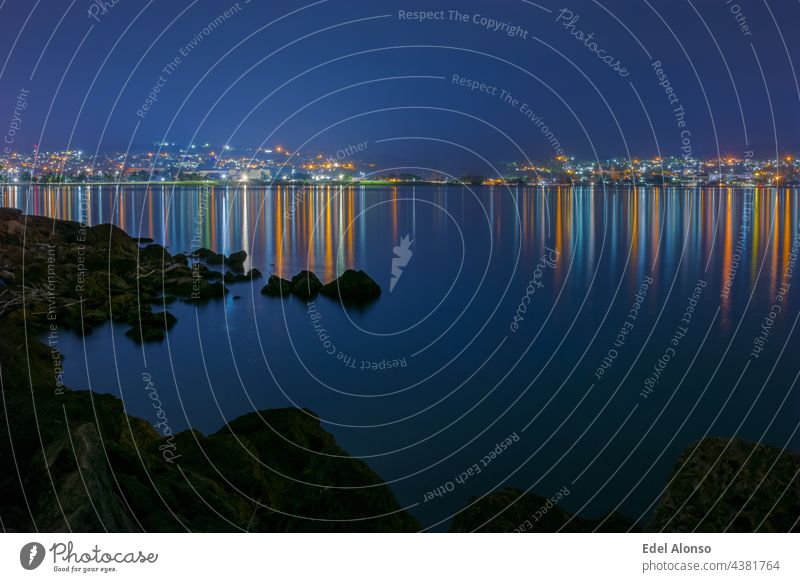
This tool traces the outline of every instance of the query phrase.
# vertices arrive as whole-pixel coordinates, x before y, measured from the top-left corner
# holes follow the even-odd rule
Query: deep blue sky
[[[90,151],[124,149],[131,140],[137,147],[159,140],[245,146],[280,143],[294,149],[310,139],[308,147],[334,149],[365,141],[370,144],[365,155],[382,164],[422,165],[453,170],[485,170],[478,155],[495,162],[524,158],[549,159],[555,148],[519,109],[524,102],[541,117],[567,152],[580,158],[638,156],[680,154],[681,132],[686,129],[694,152],[705,157],[754,149],[759,156],[800,149],[800,98],[791,63],[800,57],[800,2],[769,2],[750,0],[737,2],[751,34],[745,34],[725,0],[627,0],[538,2],[551,13],[522,0],[397,2],[388,0],[301,2],[239,1],[239,10],[193,48],[167,80],[145,119],[136,116],[162,71],[202,29],[236,2],[225,0],[171,1],[119,0],[95,21],[88,16],[91,0],[0,0],[0,71],[0,133],[13,118],[15,97],[24,88],[30,95],[13,148],[28,149],[36,142],[44,149],[71,147]],[[421,23],[398,20],[398,10],[450,10],[457,5],[462,14],[481,15],[527,29],[527,39],[490,31],[475,23],[446,20]],[[563,7],[580,16],[573,29],[593,33],[598,48],[620,60],[631,73],[625,79],[605,64],[555,18]],[[686,113],[686,127],[680,129],[650,63],[658,58]],[[453,73],[498,87],[495,96],[452,85]],[[516,107],[500,100],[501,88],[520,100]],[[773,131],[770,101],[776,118],[777,137]],[[375,143],[401,137],[429,138]]]

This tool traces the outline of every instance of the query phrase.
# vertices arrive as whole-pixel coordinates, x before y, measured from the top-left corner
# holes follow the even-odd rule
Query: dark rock
[[[275,275],[270,276],[266,285],[260,290],[263,295],[286,297],[292,293],[292,283]]]
[[[13,283],[15,280],[15,275],[9,271],[5,270],[1,271],[0,272],[0,281],[4,282],[5,283]]]
[[[140,250],[139,257],[142,262],[148,262],[159,265],[161,264],[170,262],[171,256],[164,247],[158,244],[150,244]]]
[[[337,299],[346,304],[363,304],[377,299],[381,293],[381,287],[363,271],[347,270],[337,279],[325,285],[320,289],[320,293],[331,298]]]
[[[119,275],[115,273],[108,273],[107,280],[107,291],[112,294],[119,293],[123,293],[128,291],[132,288],[129,282]],[[135,282],[134,284],[134,290],[135,288]]]
[[[207,260],[210,258],[214,258],[222,256],[208,248],[202,247],[190,253],[195,257],[200,260]]]
[[[646,525],[646,531],[683,532],[787,532],[800,530],[800,485],[797,477],[800,472],[800,456],[770,446],[750,443],[739,439],[706,438],[686,450],[677,461],[673,473],[650,522]]]
[[[248,254],[243,250],[232,254],[228,257],[224,259],[224,263],[229,267],[235,271],[240,272],[244,270],[244,262],[246,261]]]
[[[234,434],[238,439],[244,439],[261,458],[269,458],[270,467],[277,469],[289,479],[297,479],[285,490],[280,502],[280,509],[291,515],[308,515],[309,508],[314,508],[314,518],[324,520],[340,520],[343,516],[366,517],[373,515],[385,515],[378,519],[368,519],[360,523],[344,524],[334,522],[320,523],[276,514],[265,510],[257,511],[255,517],[256,531],[381,531],[388,526],[392,532],[414,531],[420,529],[416,520],[404,512],[397,512],[399,507],[388,489],[377,475],[362,461],[349,457],[336,443],[335,439],[321,428],[319,418],[308,409],[282,409],[256,412],[237,418],[207,440],[228,444]],[[253,483],[246,481],[248,475],[240,475],[242,489],[253,492]],[[236,462],[236,457],[227,457],[226,465],[230,467]],[[271,478],[271,471],[262,471],[265,480]],[[324,482],[328,487],[303,484]],[[237,445],[238,457],[242,457],[241,445]]]
[[[172,257],[172,258],[174,262],[184,265],[188,266],[189,263],[187,255],[183,254],[177,254]]]
[[[249,279],[260,279],[263,275],[258,269],[254,268],[249,271],[248,270],[247,277]]]
[[[177,320],[173,315],[165,311],[163,312],[147,312],[141,313],[138,324],[134,324],[134,327],[127,331],[126,335],[138,343],[153,341],[160,341],[165,338],[167,330],[174,326]]]
[[[167,425],[153,426],[160,420],[154,409],[146,420],[127,415],[122,401],[111,395],[61,388],[57,394],[50,347],[31,341],[27,358],[20,357],[17,347],[24,344],[24,332],[0,315],[0,365],[6,428],[0,432],[0,519],[6,532],[179,532],[295,532],[411,532],[421,528],[415,519],[400,508],[389,487],[363,461],[350,457],[320,425],[319,419],[310,411],[293,409],[259,411],[234,420],[209,437],[191,429],[174,435]],[[165,410],[169,423],[178,422],[180,411]],[[166,378],[153,377],[155,389],[166,389]]]
[[[323,285],[314,273],[307,271],[302,271],[294,276],[291,281],[293,291],[296,295],[304,300],[309,300],[318,294]]]
[[[135,531],[135,525],[121,498],[109,494],[114,488],[112,477],[109,472],[103,443],[95,425],[87,422],[74,427],[69,434],[65,432],[57,439],[49,443],[43,454],[39,452],[33,464],[37,469],[37,474],[28,475],[28,479],[35,480],[46,478],[46,474],[57,475],[53,489],[45,490],[43,496],[36,501],[38,506],[37,525],[41,531],[64,531],[64,520],[71,525],[80,524],[93,531]]]
[[[228,291],[221,281],[211,282],[201,279],[199,285],[195,284],[194,289],[185,300],[190,303],[203,303],[213,299],[219,299],[224,297]]]

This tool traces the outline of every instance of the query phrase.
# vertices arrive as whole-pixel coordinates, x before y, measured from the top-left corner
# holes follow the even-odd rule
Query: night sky
[[[397,2],[392,0],[303,2],[122,0],[101,2],[86,0],[0,0],[0,127],[12,121],[18,94],[26,95],[12,149],[76,149],[102,151],[146,148],[156,141],[253,147],[280,144],[290,148],[333,150],[368,141],[365,157],[384,165],[485,171],[487,162],[551,159],[559,146],[569,155],[585,159],[682,154],[682,145],[698,156],[741,155],[748,149],[763,157],[800,149],[800,94],[794,62],[800,58],[800,3],[795,1],[719,0],[571,0],[565,3],[513,0]],[[441,11],[425,22],[411,20],[411,12]],[[453,76],[486,85],[474,90],[453,82]],[[158,87],[157,99],[144,110],[153,87]],[[456,5],[466,21],[449,12]],[[497,22],[495,31],[481,16]]]

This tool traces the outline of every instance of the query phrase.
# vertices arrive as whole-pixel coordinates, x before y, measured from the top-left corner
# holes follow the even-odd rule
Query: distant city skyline
[[[501,7],[474,0],[460,2],[457,9],[441,0],[406,6],[390,0],[348,3],[331,0],[286,6],[243,1],[223,3],[201,0],[184,5],[157,0],[143,6],[125,2],[80,2],[67,6],[55,0],[32,3],[7,2],[0,5],[0,18],[13,33],[0,40],[7,57],[0,67],[0,130],[3,151],[30,152],[36,143],[43,150],[124,151],[156,141],[244,144],[283,143],[290,148],[332,150],[366,141],[379,145],[369,153],[378,164],[429,165],[453,172],[488,173],[486,160],[550,159],[558,148],[583,160],[679,154],[687,147],[698,158],[752,154],[762,159],[800,150],[800,86],[791,71],[798,54],[794,44],[785,42],[800,25],[800,12],[780,3],[767,10],[732,10],[728,4],[679,4],[665,0],[645,3],[574,1],[567,7],[547,2],[503,2]]]
[[[216,147],[208,143],[187,146],[174,143],[158,143],[140,151],[94,153],[84,150],[16,152],[0,155],[0,183],[37,182],[173,182],[177,181],[244,182],[258,183],[315,181],[326,182],[463,182],[492,185],[510,182],[526,184],[613,183],[695,185],[721,184],[778,186],[800,184],[800,158],[790,153],[779,158],[759,159],[753,152],[708,159],[684,156],[614,158],[603,160],[588,160],[562,154],[547,160],[520,159],[493,162],[488,173],[453,173],[432,167],[404,167],[400,164],[383,165],[370,158],[372,143],[365,141],[332,151],[314,150],[296,151],[278,144],[267,147],[238,148],[227,145]]]

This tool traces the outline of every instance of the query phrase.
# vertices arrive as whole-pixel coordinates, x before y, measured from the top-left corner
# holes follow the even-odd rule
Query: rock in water
[[[165,311],[163,312],[141,312],[138,324],[134,323],[132,328],[126,332],[126,335],[139,343],[150,341],[159,341],[164,340],[167,330],[174,326],[177,320],[171,313]]]
[[[266,285],[262,288],[261,293],[265,295],[285,297],[292,293],[292,283],[275,275],[270,276]]]
[[[342,303],[349,304],[361,304],[370,302],[378,298],[381,293],[381,289],[379,285],[363,271],[346,270],[339,278],[325,285],[321,288],[320,293],[330,298],[339,299]]]
[[[323,285],[314,273],[307,271],[302,271],[294,276],[291,281],[293,291],[297,296],[306,301],[312,298],[318,294]]]
[[[244,269],[244,263],[247,257],[247,252],[243,250],[232,254],[228,257],[224,259],[224,263],[233,270],[241,273]]]
[[[198,259],[205,260],[210,263],[222,263],[222,256],[215,252],[209,249],[203,247],[191,252],[192,256]]]

